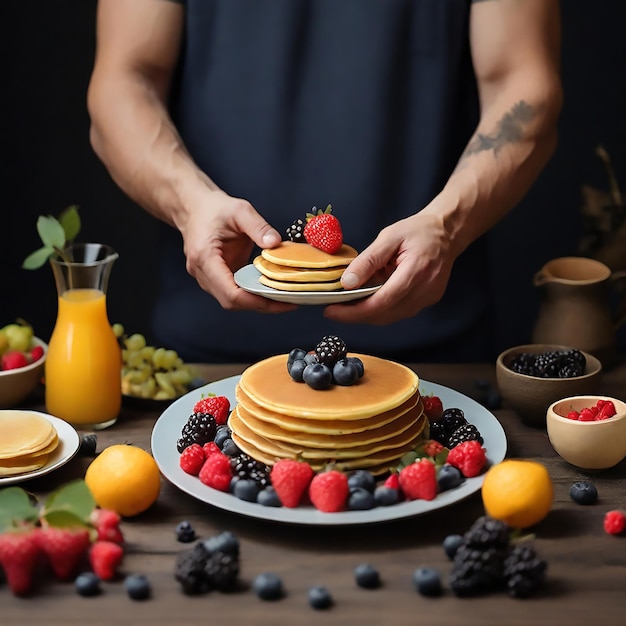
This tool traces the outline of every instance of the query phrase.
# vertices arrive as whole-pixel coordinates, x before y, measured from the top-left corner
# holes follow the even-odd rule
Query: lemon
[[[160,491],[161,481],[158,465],[149,453],[135,445],[115,444],[104,449],[90,464],[85,475],[85,482],[96,502],[101,508],[110,509],[125,517],[137,515],[148,509],[157,499]]]
[[[481,491],[485,511],[489,516],[502,521],[514,528],[525,528],[535,525],[546,517],[551,509],[553,501],[553,483],[545,466],[537,462],[526,460],[511,460],[503,461],[489,469],[485,476]]]

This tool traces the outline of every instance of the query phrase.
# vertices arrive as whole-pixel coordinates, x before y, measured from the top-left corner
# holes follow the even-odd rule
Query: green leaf
[[[86,521],[73,512],[66,510],[58,509],[44,512],[41,517],[45,519],[49,526],[57,528],[63,528],[86,527]]]
[[[61,512],[70,513],[74,515],[85,523],[88,522],[90,515],[95,507],[95,501],[84,480],[80,479],[69,483],[52,493],[48,498],[45,504],[43,515],[47,519],[50,514],[56,514]]]
[[[52,216],[40,216],[37,221],[37,230],[41,239],[45,246],[62,248],[66,245],[65,232],[59,221]]]
[[[40,268],[47,262],[50,257],[54,252],[54,248],[45,246],[32,253],[23,261],[22,268],[31,270]]]
[[[24,490],[18,487],[9,487],[0,491],[0,532],[1,532],[12,526],[17,526],[21,521],[35,522],[38,518],[38,509],[29,496]]]
[[[59,217],[59,221],[65,233],[65,238],[67,242],[73,241],[79,233],[81,228],[81,220],[78,211],[78,205],[71,205],[62,212]]]

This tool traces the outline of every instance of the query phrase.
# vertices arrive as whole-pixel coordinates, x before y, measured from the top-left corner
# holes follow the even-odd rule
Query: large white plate
[[[0,487],[9,485],[32,479],[47,474],[69,462],[75,455],[79,449],[80,439],[76,430],[69,424],[63,420],[48,414],[35,411],[29,411],[37,414],[51,422],[57,431],[59,439],[59,444],[54,452],[49,456],[48,461],[43,467],[37,470],[17,475],[4,477],[0,478]]]
[[[191,414],[195,403],[205,394],[211,393],[228,397],[233,407],[235,400],[235,386],[241,376],[234,376],[207,385],[185,395],[177,400],[164,411],[155,424],[151,439],[152,454],[165,478],[185,492],[204,502],[224,510],[250,517],[292,524],[317,525],[347,525],[375,523],[423,514],[456,503],[481,489],[484,476],[469,478],[458,488],[438,494],[433,501],[416,500],[387,507],[380,507],[366,511],[347,511],[335,513],[323,513],[310,506],[274,508],[240,500],[228,493],[221,492],[202,484],[198,478],[185,473],[179,466],[179,454],[176,447],[182,428]],[[483,437],[489,464],[496,464],[504,459],[507,446],[505,432],[496,417],[475,401],[452,389],[422,380],[419,385],[422,395],[437,394],[446,408],[456,407],[463,410],[468,421],[476,425]]]
[[[246,291],[276,301],[301,305],[325,305],[346,302],[366,297],[377,291],[381,285],[372,286],[351,290],[342,290],[326,292],[312,292],[308,291],[294,292],[279,290],[263,285],[258,279],[261,273],[250,263],[234,273],[234,279],[237,285]]]

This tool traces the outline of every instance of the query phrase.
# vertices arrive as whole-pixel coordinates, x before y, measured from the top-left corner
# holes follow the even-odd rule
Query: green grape
[[[114,334],[118,339],[122,337],[124,334],[124,328],[122,324],[116,323],[112,325],[112,329]]]
[[[134,352],[138,352],[146,346],[146,341],[144,336],[136,333],[128,337],[124,342],[127,349]]]

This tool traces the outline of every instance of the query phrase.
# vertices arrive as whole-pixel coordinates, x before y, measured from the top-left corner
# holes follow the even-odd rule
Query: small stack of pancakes
[[[416,448],[428,433],[428,423],[419,392],[419,378],[411,369],[397,363],[371,356],[357,354],[364,364],[365,374],[352,386],[333,385],[330,389],[316,390],[303,383],[293,382],[287,371],[287,355],[279,355],[261,361],[245,370],[236,387],[236,404],[228,420],[233,439],[240,449],[252,457],[269,465],[282,458],[291,458],[308,462],[316,472],[331,464],[342,470],[367,469],[378,476],[396,465],[404,454]]]
[[[41,415],[30,411],[6,410],[0,412],[0,478],[38,470],[46,464],[50,455],[57,448],[59,441],[57,431],[51,422]]]
[[[356,250],[345,243],[336,253],[330,254],[308,244],[285,241],[275,248],[262,250],[261,254],[253,260],[253,264],[261,274],[259,281],[266,286],[285,291],[333,291],[342,289],[340,279],[347,266],[358,254]]]

